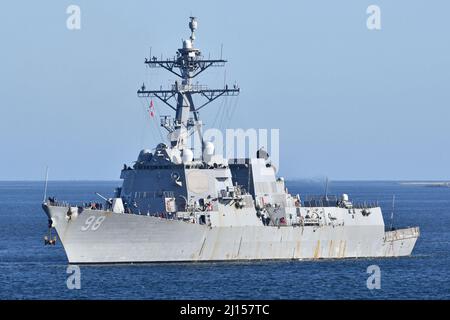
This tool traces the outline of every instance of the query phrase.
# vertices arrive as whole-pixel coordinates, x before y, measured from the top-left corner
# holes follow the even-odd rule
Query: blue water
[[[43,246],[43,237],[47,230],[47,219],[40,207],[43,190],[43,182],[0,182],[0,299],[229,299],[450,299],[450,188],[437,188],[407,185],[402,185],[396,182],[333,182],[330,186],[330,193],[348,193],[352,199],[365,200],[378,200],[388,222],[390,214],[392,194],[396,195],[395,226],[420,226],[421,236],[411,257],[383,259],[355,259],[319,261],[295,261],[240,263],[213,263],[81,266],[81,290],[69,290],[66,285],[67,275],[67,261],[60,242],[55,247]],[[110,195],[119,182],[49,182],[49,194],[74,203],[96,200],[94,192]],[[309,182],[287,182],[290,193],[319,194],[324,189],[321,184]],[[368,265],[379,265],[381,272],[381,289],[369,290],[366,285]]]

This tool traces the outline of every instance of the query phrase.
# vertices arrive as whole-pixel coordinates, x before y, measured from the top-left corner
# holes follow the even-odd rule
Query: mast
[[[394,214],[395,202],[395,195],[394,193],[392,200],[392,208],[390,220],[390,226],[389,230],[392,231],[393,229]]]
[[[165,116],[161,118],[161,126],[165,128],[169,133],[170,144],[171,148],[176,148],[182,150],[186,147],[187,139],[189,135],[197,131],[203,145],[202,128],[202,123],[199,117],[199,111],[210,103],[222,96],[231,96],[238,95],[240,90],[236,84],[231,88],[226,84],[224,88],[210,89],[205,85],[193,84],[192,80],[201,73],[210,67],[223,67],[227,61],[222,59],[204,59],[200,50],[194,47],[195,33],[198,24],[195,17],[190,17],[189,27],[191,32],[189,39],[184,40],[182,48],[178,49],[176,56],[171,59],[159,59],[155,56],[145,59],[145,64],[151,68],[163,68],[180,78],[182,82],[176,81],[169,89],[151,90],[147,90],[144,84],[137,92],[138,97],[154,97],[160,100],[170,108],[175,111],[175,119]],[[194,95],[200,96],[204,101],[198,106],[196,106],[193,99]],[[171,100],[176,101],[175,106]],[[193,116],[191,119],[191,112]]]

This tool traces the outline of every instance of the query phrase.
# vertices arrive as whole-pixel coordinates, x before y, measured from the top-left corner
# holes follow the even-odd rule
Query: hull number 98
[[[97,218],[95,216],[91,216],[86,219],[85,223],[81,228],[82,231],[89,231],[87,230],[95,231],[97,230],[105,219],[105,216],[101,216]]]

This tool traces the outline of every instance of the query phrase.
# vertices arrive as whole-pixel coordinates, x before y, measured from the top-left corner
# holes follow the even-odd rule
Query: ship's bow
[[[417,240],[420,235],[419,227],[412,227],[408,228],[400,229],[385,232],[384,245],[385,253],[383,254],[387,257],[406,256],[411,255]]]

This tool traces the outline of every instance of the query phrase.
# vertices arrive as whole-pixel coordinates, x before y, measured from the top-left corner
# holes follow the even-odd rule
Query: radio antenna
[[[328,201],[328,185],[329,183],[328,176],[326,177],[325,186],[325,200]]]
[[[395,195],[394,193],[392,200],[392,208],[391,215],[390,220],[391,218],[390,225],[390,229],[392,232],[393,228],[393,221],[394,217],[395,201]]]
[[[44,193],[43,200],[44,204],[47,198],[47,194],[48,178],[48,173],[49,169],[47,165],[46,167],[46,171],[45,180]]]

